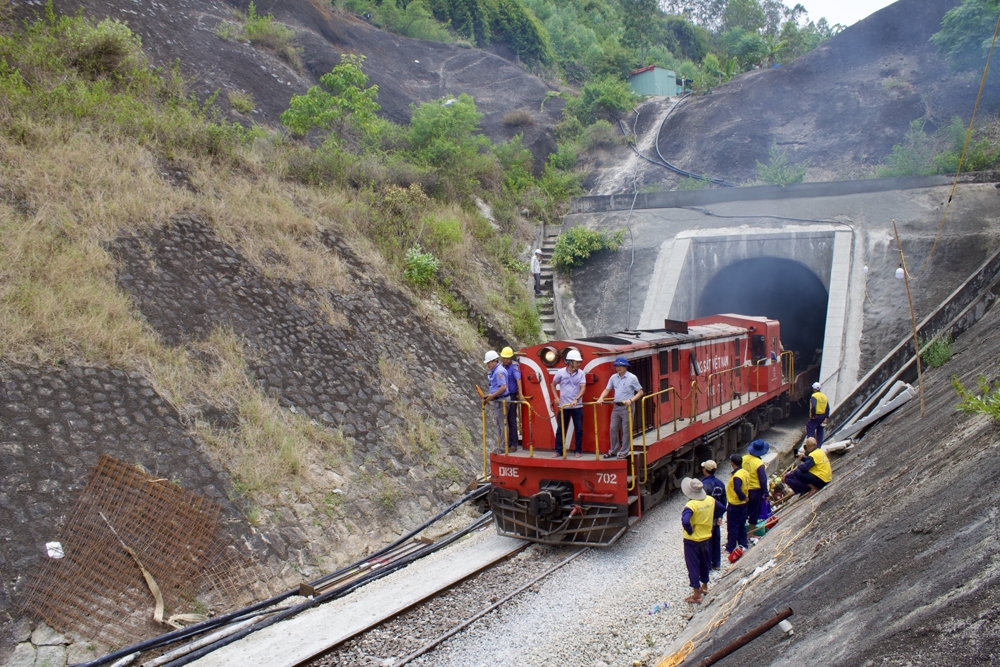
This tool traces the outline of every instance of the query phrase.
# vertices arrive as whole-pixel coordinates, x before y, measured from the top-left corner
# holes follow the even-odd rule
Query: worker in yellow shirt
[[[747,517],[751,530],[756,526],[760,518],[762,507],[762,497],[768,486],[766,467],[761,458],[768,453],[770,444],[760,438],[751,442],[748,447],[748,453],[742,457],[742,469],[748,473],[749,478],[747,483],[748,499]]]
[[[727,555],[736,549],[737,545],[742,546],[744,550],[749,548],[747,525],[747,515],[749,474],[742,467],[743,456],[737,453],[730,455],[730,463],[732,467],[731,475],[726,485],[727,507],[727,539],[725,547]]]
[[[822,488],[832,481],[832,468],[828,456],[819,446],[815,438],[809,437],[805,439],[803,461],[796,469],[785,474],[784,481],[795,493],[800,494],[812,493]]]
[[[818,381],[811,386],[814,392],[810,398],[809,419],[806,426],[807,436],[816,438],[818,446],[822,446],[824,435],[824,425],[829,416],[830,410],[829,398],[821,391],[822,386]]]
[[[700,603],[704,594],[708,592],[709,575],[711,567],[711,559],[709,546],[717,506],[724,510],[724,506],[713,497],[707,495],[700,479],[684,478],[681,484],[682,491],[689,500],[682,513],[682,524],[684,532],[684,550],[690,585],[693,590],[692,595],[684,600],[689,603]]]

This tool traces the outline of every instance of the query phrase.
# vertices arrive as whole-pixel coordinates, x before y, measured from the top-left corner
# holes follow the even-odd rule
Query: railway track
[[[301,664],[305,667],[367,667],[371,665],[399,667],[420,663],[440,645],[519,596],[533,592],[544,579],[588,550],[546,547],[526,544],[516,554],[484,568],[475,574],[370,629],[363,633],[332,646],[324,656]]]

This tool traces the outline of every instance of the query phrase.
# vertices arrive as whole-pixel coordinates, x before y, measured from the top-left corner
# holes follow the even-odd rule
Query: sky
[[[824,16],[831,25],[838,23],[849,26],[886,6],[890,5],[895,0],[801,0],[797,3],[793,0],[783,0],[789,7],[801,3],[807,11],[810,20],[816,21]]]

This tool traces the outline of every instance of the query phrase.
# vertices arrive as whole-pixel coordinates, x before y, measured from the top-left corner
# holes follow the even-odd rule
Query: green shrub
[[[296,69],[301,69],[302,63],[299,49],[295,43],[295,32],[286,25],[276,22],[270,13],[264,16],[258,15],[255,3],[251,2],[245,15],[238,11],[233,14],[239,22],[239,26],[224,22],[217,27],[215,33],[219,37],[228,41],[246,41],[269,49]]]
[[[606,120],[598,120],[584,129],[583,143],[586,150],[605,149],[613,148],[623,143],[623,138],[619,129]]]
[[[577,117],[585,126],[591,124],[598,119],[602,119],[610,121],[615,120],[624,113],[632,109],[640,100],[639,96],[635,95],[627,83],[622,79],[612,76],[606,76],[585,84],[578,97],[567,101],[567,109]]]
[[[936,170],[934,159],[936,151],[932,142],[924,130],[924,120],[919,119],[912,121],[902,143],[894,145],[891,154],[885,158],[884,164],[876,170],[876,177],[916,176],[933,174]]]
[[[760,182],[784,186],[790,184],[802,182],[808,167],[808,162],[797,166],[788,165],[786,152],[778,148],[776,141],[774,141],[769,152],[769,161],[766,165],[758,161],[757,166]]]
[[[922,351],[921,358],[925,364],[931,367],[939,367],[943,365],[951,358],[953,351],[953,340],[950,332],[942,336],[937,338],[930,342],[926,339],[922,338],[918,338]]]
[[[429,216],[424,219],[423,238],[427,239],[429,243],[441,253],[447,252],[462,241],[463,235],[460,221],[453,217],[445,217]]]
[[[334,67],[332,71],[319,77],[322,86],[313,86],[303,95],[292,95],[289,108],[280,115],[280,122],[296,134],[303,135],[315,127],[342,133],[348,123],[364,132],[373,127],[376,121],[376,114],[381,108],[376,101],[378,90],[377,86],[366,87],[368,76],[361,71],[365,56],[342,54],[341,64]]]
[[[410,155],[419,163],[434,167],[441,174],[450,190],[449,197],[462,198],[469,194],[478,180],[493,165],[494,159],[485,152],[490,146],[489,139],[477,133],[481,117],[472,98],[464,93],[457,98],[447,99],[410,106],[413,111],[408,135]]]
[[[991,383],[981,374],[976,381],[978,393],[965,387],[955,374],[951,379],[952,384],[961,401],[955,406],[958,411],[971,414],[985,414],[992,422],[1000,424],[1000,382]]]
[[[566,201],[571,197],[582,193],[582,175],[557,169],[551,162],[546,165],[542,176],[539,182],[540,189],[553,201]]]
[[[406,252],[404,278],[411,284],[419,288],[426,288],[433,283],[440,268],[440,261],[429,253],[423,251],[419,245],[414,245]]]
[[[242,91],[231,90],[226,93],[231,107],[236,111],[245,115],[253,112],[255,105],[255,101],[252,94]]]
[[[534,185],[535,180],[532,174],[533,157],[530,151],[523,147],[523,135],[519,134],[508,141],[494,146],[493,151],[503,170],[506,190],[514,195],[519,195],[526,189]]]
[[[706,180],[688,177],[684,177],[677,185],[676,189],[682,191],[688,191],[705,189],[709,187],[710,183]]]
[[[582,226],[577,226],[560,235],[556,243],[552,257],[554,266],[561,271],[568,271],[579,266],[594,253],[605,251],[617,251],[623,242],[625,232],[621,230],[612,234],[606,232],[588,229]]]
[[[549,155],[549,162],[554,168],[565,171],[573,170],[578,162],[578,151],[573,143],[559,143],[557,152]]]

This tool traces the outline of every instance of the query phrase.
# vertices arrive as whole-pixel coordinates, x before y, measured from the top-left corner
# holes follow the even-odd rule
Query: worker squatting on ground
[[[639,400],[643,394],[643,390],[636,376],[628,371],[630,364],[623,356],[618,356],[613,363],[616,373],[611,376],[605,389],[598,398],[598,402],[604,402],[609,392],[614,391],[613,400],[614,404],[610,420],[610,449],[604,458],[612,458],[616,456],[621,459],[625,459],[629,457],[630,425],[629,413],[632,409],[633,404]]]
[[[802,495],[817,491],[832,481],[832,468],[828,456],[818,445],[817,439],[807,436],[804,446],[804,452],[800,457],[802,462],[796,469],[785,474],[783,478],[786,484],[791,488],[793,492]]]
[[[726,495],[725,484],[714,475],[718,464],[713,460],[707,460],[701,464],[703,476],[702,481],[704,489],[708,496],[712,497],[719,503],[716,507],[709,547],[711,568],[718,571],[721,567],[721,526],[723,517],[726,512]]]
[[[568,432],[570,425],[573,427],[575,444],[574,450],[576,459],[582,457],[583,427],[583,414],[582,397],[586,382],[586,376],[579,367],[583,358],[578,350],[569,350],[566,355],[566,367],[558,370],[553,377],[551,384],[552,396],[551,405],[553,409],[558,411],[555,448],[557,456],[563,456],[563,441],[564,433]]]
[[[747,519],[751,527],[756,526],[760,518],[763,494],[767,491],[768,485],[766,469],[760,457],[766,455],[769,450],[769,443],[760,439],[751,442],[748,447],[748,454],[743,456],[742,463],[743,469],[748,473],[749,477],[747,484],[748,496]]]
[[[485,355],[484,361],[489,369],[488,379],[489,383],[489,394],[483,397],[483,404],[495,401],[495,413],[498,432],[497,438],[498,452],[502,452],[505,433],[506,418],[503,409],[503,403],[496,400],[507,393],[507,375],[503,366],[499,361],[499,356],[496,351],[490,350]]]
[[[501,363],[507,375],[506,381],[507,383],[506,392],[502,398],[502,402],[506,420],[507,429],[508,447],[510,452],[516,451],[520,445],[518,434],[518,423],[519,401],[523,401],[523,390],[521,373],[519,364],[514,361],[514,350],[509,346],[503,348],[500,353]]]
[[[818,446],[822,446],[824,433],[823,424],[829,416],[829,400],[827,396],[821,392],[822,386],[817,382],[812,384],[813,393],[810,400],[809,419],[806,426],[806,432],[808,437],[815,437]]]
[[[708,496],[701,481],[690,478],[684,478],[681,483],[682,492],[689,499],[682,513],[681,520],[684,532],[684,551],[690,585],[693,590],[692,595],[684,600],[690,603],[701,603],[703,595],[707,593],[711,566],[710,547],[713,526],[716,522],[714,517],[719,508],[726,509],[715,498]]]
[[[732,469],[730,478],[726,485],[727,507],[726,515],[727,519],[727,533],[726,550],[727,554],[732,553],[738,545],[745,549],[749,548],[747,528],[747,510],[748,498],[747,491],[750,475],[742,468],[743,456],[735,452],[729,459]]]

